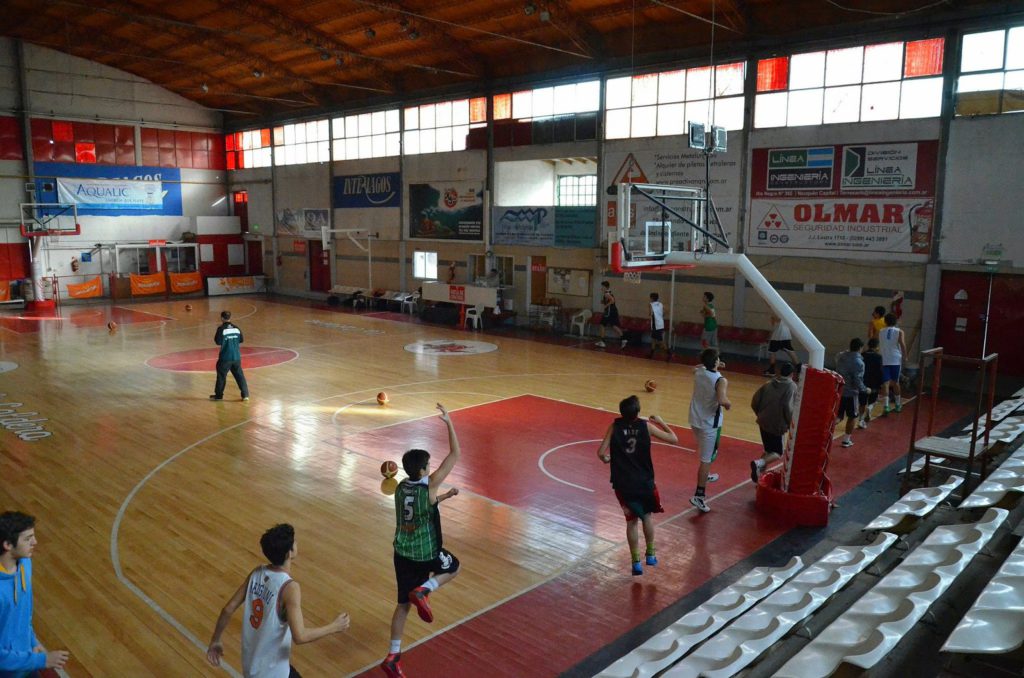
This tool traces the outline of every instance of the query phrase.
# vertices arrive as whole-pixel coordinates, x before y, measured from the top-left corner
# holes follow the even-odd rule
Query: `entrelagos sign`
[[[400,207],[401,201],[401,173],[361,174],[335,177],[333,185],[333,207],[338,208],[363,208],[386,207]]]

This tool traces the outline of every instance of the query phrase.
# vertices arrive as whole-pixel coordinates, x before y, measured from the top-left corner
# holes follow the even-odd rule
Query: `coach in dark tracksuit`
[[[223,311],[220,316],[224,322],[218,328],[215,335],[215,342],[220,348],[216,369],[217,376],[214,394],[209,397],[213,400],[222,400],[228,371],[232,374],[240,390],[243,401],[249,401],[249,393],[246,380],[241,366],[240,345],[243,341],[242,331],[230,322],[231,311]]]

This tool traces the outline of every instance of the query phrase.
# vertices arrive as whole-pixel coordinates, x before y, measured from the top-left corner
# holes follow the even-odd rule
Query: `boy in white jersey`
[[[896,315],[888,312],[884,317],[886,327],[878,332],[879,349],[882,355],[883,381],[880,398],[883,406],[882,416],[886,416],[890,412],[889,403],[889,393],[891,388],[894,398],[894,409],[897,413],[902,410],[900,385],[899,381],[903,356],[907,353],[903,330],[896,327],[897,321]]]
[[[657,292],[652,292],[649,296],[650,300],[651,316],[651,350],[648,357],[653,358],[656,350],[660,347],[665,350],[667,356],[666,359],[671,361],[671,352],[664,338],[665,329],[664,308]]]
[[[348,629],[350,621],[348,613],[341,613],[330,625],[308,628],[304,625],[299,584],[290,578],[290,569],[297,552],[293,526],[279,523],[261,536],[261,548],[270,563],[254,569],[222,609],[207,651],[207,659],[213,666],[219,666],[223,653],[222,635],[236,609],[244,603],[246,616],[242,628],[242,670],[245,678],[302,678],[289,663],[292,640],[298,644],[308,643],[334,633],[339,633]]]
[[[701,364],[694,371],[694,387],[689,414],[689,423],[695,437],[701,464],[698,469],[696,493],[689,502],[703,513],[711,511],[705,502],[706,484],[718,480],[718,474],[709,473],[710,466],[717,455],[723,418],[722,411],[732,407],[727,395],[727,381],[717,370],[724,365],[719,359],[718,348],[704,348],[700,355]]]

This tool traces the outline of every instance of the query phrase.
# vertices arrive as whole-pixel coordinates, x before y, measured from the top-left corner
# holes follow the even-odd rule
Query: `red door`
[[[247,263],[249,275],[263,275],[263,263],[262,242],[258,240],[255,241],[247,241],[246,245],[247,249]]]
[[[936,345],[942,346],[948,354],[980,358],[985,338],[985,319],[990,276],[985,273],[946,271],[942,276]],[[1024,377],[1024,354],[1016,344],[1018,340],[1016,333],[1024,320],[1024,276],[996,275],[992,278],[992,292],[985,352],[999,354],[998,373]]]
[[[307,250],[308,254],[310,277],[310,291],[328,292],[332,288],[330,269],[328,256],[330,252],[324,250],[321,240],[307,240],[308,245]]]

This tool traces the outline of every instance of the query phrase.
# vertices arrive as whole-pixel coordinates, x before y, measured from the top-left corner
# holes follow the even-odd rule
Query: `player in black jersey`
[[[620,416],[610,425],[597,452],[598,458],[603,462],[611,465],[611,476],[610,480],[627,522],[627,538],[631,554],[633,576],[643,574],[638,541],[638,520],[642,522],[646,544],[646,564],[652,566],[658,564],[655,552],[653,513],[664,512],[655,482],[653,464],[651,458],[651,437],[673,444],[678,442],[677,436],[660,417],[653,415],[647,420],[639,418],[640,400],[634,395],[621,401],[619,405]]]

